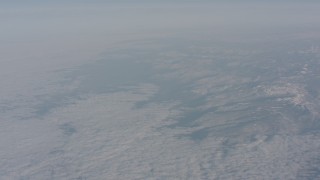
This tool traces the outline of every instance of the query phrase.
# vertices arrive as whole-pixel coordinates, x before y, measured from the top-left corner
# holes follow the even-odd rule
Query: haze
[[[320,4],[316,1],[188,1],[73,1],[13,1],[0,3],[0,175],[0,179],[293,179],[320,179],[320,98],[320,30]]]

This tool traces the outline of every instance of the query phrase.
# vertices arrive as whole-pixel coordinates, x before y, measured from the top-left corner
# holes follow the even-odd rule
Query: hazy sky
[[[1,61],[6,61],[6,59],[17,60],[24,62],[33,59],[67,58],[71,61],[80,57],[83,58],[99,54],[109,47],[119,42],[130,40],[160,37],[208,36],[215,37],[246,37],[242,34],[260,34],[264,36],[281,33],[286,34],[287,30],[298,32],[318,28],[319,24],[319,3],[310,3],[305,1],[296,3],[289,1],[274,2],[258,1],[222,1],[199,1],[174,1],[133,1],[120,1],[125,3],[119,3],[119,1],[54,1],[23,1],[15,0],[1,2],[0,11],[0,54]]]
[[[289,36],[293,33],[304,33],[311,34],[319,29],[320,21],[319,4],[311,1],[296,2],[290,1],[273,2],[259,1],[226,1],[190,1],[165,1],[120,1],[92,1],[23,1],[16,0],[12,1],[1,1],[0,12],[0,73],[7,73],[4,77],[9,76],[19,70],[21,76],[36,65],[45,68],[60,64],[70,64],[90,59],[96,59],[109,48],[114,47],[119,43],[126,41],[141,40],[150,38],[171,37],[175,38],[184,37],[216,38],[231,39],[269,38],[269,36]],[[8,87],[8,92],[13,84],[9,84],[3,79],[1,87]]]
[[[0,175],[6,179],[49,179],[73,179],[84,177],[100,177],[108,175],[114,179],[131,179],[130,175],[147,177],[173,175],[180,175],[185,180],[191,172],[195,180],[206,176],[210,180],[210,174],[203,173],[203,169],[208,168],[212,178],[222,173],[221,179],[234,179],[233,174],[260,176],[257,172],[265,173],[263,177],[274,177],[279,180],[283,177],[295,177],[296,168],[307,166],[305,173],[313,172],[309,162],[317,155],[320,144],[318,136],[294,134],[297,127],[306,123],[289,121],[297,107],[309,107],[318,114],[318,110],[304,100],[310,100],[318,107],[318,101],[305,97],[307,82],[316,88],[317,83],[305,81],[305,77],[313,78],[313,73],[317,73],[317,61],[311,58],[319,48],[313,45],[320,36],[320,4],[315,1],[271,0],[226,0],[176,0],[172,1],[148,0],[114,0],[110,1],[96,0],[59,0],[55,1],[35,0],[0,0]],[[163,78],[158,81],[141,81],[118,92],[109,93],[108,83],[131,77],[135,73],[149,79],[149,74],[139,74],[151,66],[156,73],[148,71],[154,79]],[[236,131],[236,140],[223,137],[216,128],[230,132],[236,130],[223,113],[234,111],[236,120],[243,119],[242,126],[247,128]],[[282,112],[289,115],[277,122],[274,117],[283,116],[280,112],[265,121],[265,112],[274,111],[269,102],[274,102],[276,111],[280,105],[290,110]],[[201,126],[168,128],[168,124],[189,123],[188,118],[199,120]],[[199,106],[190,95],[184,105],[179,98],[172,98],[185,90],[198,97]],[[210,133],[218,135],[210,137],[203,143],[194,142],[185,136],[189,134],[206,138]],[[256,109],[262,120],[256,122],[250,108]],[[103,87],[101,93],[82,90],[85,85],[87,89]],[[241,45],[254,41],[259,47],[253,44],[247,49]],[[229,146],[238,150],[231,154],[225,148]],[[305,63],[296,58],[294,53],[305,58]],[[263,135],[269,133],[279,133],[270,138]],[[137,104],[141,104],[150,101],[145,107],[139,108]],[[235,113],[243,110],[247,113],[243,116]],[[166,100],[157,102],[157,96],[161,97]],[[289,105],[288,99],[299,104]],[[261,108],[249,103],[261,103]],[[202,123],[201,116],[209,121]],[[200,111],[192,114],[194,107]],[[186,82],[191,84],[177,87]],[[300,43],[299,38],[303,39],[305,44]],[[222,112],[214,114],[215,109]],[[279,60],[279,67],[274,59]],[[140,62],[149,64],[141,66]],[[250,133],[255,136],[246,137]],[[287,98],[279,101],[282,96]],[[299,164],[302,159],[305,164]]]

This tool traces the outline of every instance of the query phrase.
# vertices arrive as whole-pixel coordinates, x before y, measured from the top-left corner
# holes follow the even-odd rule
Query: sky
[[[37,61],[39,65],[65,64],[86,59],[95,59],[108,48],[122,42],[160,37],[189,37],[204,36],[231,38],[244,37],[251,34],[261,34],[261,37],[266,37],[271,34],[275,35],[281,33],[285,37],[288,30],[293,30],[298,33],[308,29],[319,28],[319,3],[296,2],[288,1],[284,3],[277,2],[255,1],[255,3],[241,1],[226,3],[216,3],[218,1],[185,3],[180,1],[161,3],[154,1],[150,3],[127,3],[121,4],[98,1],[82,1],[83,3],[76,1],[53,1],[3,1],[0,10],[0,55],[2,64],[1,72],[12,71],[9,67],[21,66],[21,73],[30,65],[29,61]],[[53,60],[44,62],[44,58]]]
[[[192,36],[227,36],[234,37],[238,34],[255,33],[265,34],[286,32],[289,28],[298,32],[310,28],[316,28],[319,23],[319,4],[306,2],[292,3],[292,1],[275,2],[259,1],[234,1],[227,3],[215,3],[221,1],[194,1],[190,4],[185,1],[168,1],[164,3],[156,1],[146,1],[137,3],[133,0],[128,3],[109,3],[114,1],[80,1],[67,1],[16,1],[3,1],[0,10],[0,49],[1,59],[24,59],[30,57],[29,59],[39,59],[50,56],[78,56],[82,57],[96,55],[103,52],[105,48],[120,42],[151,37],[158,37],[171,36],[175,37]]]
[[[238,66],[243,68],[250,67],[251,60],[259,66],[259,58],[263,59],[265,64],[272,63],[273,54],[258,54],[264,46],[268,50],[279,46],[287,58],[287,49],[296,46],[290,42],[301,42],[308,44],[309,40],[319,38],[320,22],[320,4],[315,1],[271,0],[231,0],[227,1],[217,0],[186,1],[182,0],[167,1],[149,0],[130,1],[74,0],[66,1],[14,0],[8,1],[0,0],[0,150],[0,159],[6,163],[0,163],[0,178],[24,179],[45,179],[50,174],[57,179],[66,178],[77,178],[78,172],[96,177],[100,174],[121,175],[122,179],[131,178],[124,172],[128,170],[138,177],[140,172],[149,171],[150,162],[155,162],[158,175],[173,174],[177,173],[187,176],[188,172],[193,172],[194,178],[210,175],[215,176],[215,171],[208,171],[214,174],[201,174],[201,168],[208,168],[213,163],[208,160],[215,158],[215,166],[226,174],[222,179],[232,179],[232,173],[227,173],[251,161],[252,168],[244,169],[243,173],[260,172],[267,172],[264,177],[281,175],[292,178],[291,170],[297,168],[295,164],[286,171],[287,164],[298,162],[300,157],[308,159],[301,166],[309,167],[308,160],[312,161],[313,154],[318,155],[319,138],[311,134],[304,136],[297,134],[289,136],[299,124],[281,122],[285,133],[274,137],[271,142],[267,137],[258,135],[251,138],[255,142],[244,141],[230,157],[224,157],[227,152],[221,146],[235,143],[223,137],[208,139],[203,143],[194,142],[179,137],[185,134],[203,132],[206,136],[205,119],[201,127],[174,130],[166,128],[171,121],[187,109],[177,101],[170,101],[163,103],[153,102],[140,109],[135,104],[150,100],[159,90],[158,84],[138,84],[121,91],[113,93],[71,94],[80,91],[84,79],[90,74],[96,75],[94,70],[87,72],[90,67],[112,68],[114,62],[104,64],[107,58],[124,58],[154,62],[156,68],[165,67],[173,71],[160,77],[169,79],[176,76],[186,82],[193,81],[189,88],[200,94],[210,92],[207,107],[219,102],[224,96],[210,96],[210,94],[230,86],[224,82],[239,83],[247,83],[251,78],[233,77],[222,71],[221,79],[215,79],[215,72],[211,72],[211,67],[220,72],[219,65],[206,67],[206,63],[215,65],[216,57],[224,59],[221,54],[230,55],[230,59],[238,56],[244,59],[243,65],[237,61],[225,64],[230,68]],[[265,92],[282,96],[289,94],[299,100],[306,98],[298,93],[304,88],[290,83],[295,77],[284,82],[279,82],[274,86],[259,87],[257,92],[250,92],[253,96],[258,92]],[[308,66],[298,60],[293,67],[308,74]],[[221,108],[222,112],[242,107],[232,104]],[[108,77],[101,76],[102,83],[93,81],[99,88]],[[56,99],[63,104],[55,108],[54,104],[49,104]],[[219,115],[207,113],[218,118],[217,123],[224,123]],[[131,67],[129,62],[128,72],[122,69],[114,72],[129,73]],[[261,160],[267,163],[268,171],[260,171],[265,167]],[[247,131],[254,129],[255,125],[249,123]],[[248,97],[247,92],[239,92],[239,96]],[[251,43],[251,48],[258,50],[247,50],[245,46]],[[272,166],[279,159],[280,167]],[[258,132],[264,132],[264,122]],[[45,111],[41,114],[41,110],[48,107],[49,113]],[[215,90],[215,83],[223,85]],[[306,53],[306,49],[300,49],[299,53]],[[204,64],[198,63],[197,59],[204,60]],[[234,96],[226,97],[230,102]],[[104,171],[103,167],[108,167],[109,172]],[[309,64],[316,63],[309,59]],[[260,46],[255,48],[254,42]],[[210,153],[214,147],[214,154]],[[279,174],[272,174],[275,170]]]

